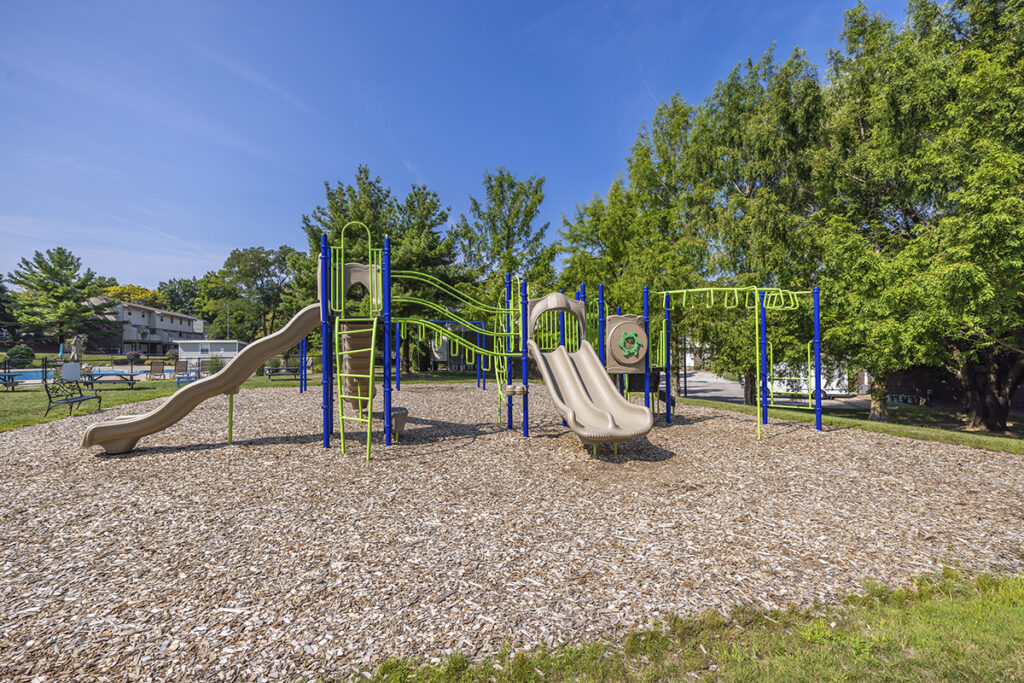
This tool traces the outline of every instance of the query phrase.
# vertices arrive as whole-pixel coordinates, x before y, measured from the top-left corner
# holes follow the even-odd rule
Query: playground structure
[[[720,306],[725,309],[743,308],[754,311],[756,350],[755,358],[756,376],[755,400],[760,418],[757,423],[757,439],[761,438],[762,425],[768,425],[768,407],[776,407],[774,386],[778,380],[806,383],[807,406],[785,404],[786,409],[806,409],[815,411],[816,430],[822,431],[820,291],[818,287],[803,292],[776,288],[741,287],[711,288],[655,291],[661,297],[664,314],[660,337],[661,343],[655,353],[656,359],[665,367],[665,376],[670,378],[672,313],[675,303],[682,307],[711,309]],[[793,311],[799,308],[802,300],[809,296],[812,302],[813,339],[807,343],[807,376],[775,376],[774,348],[768,339],[768,311]],[[666,384],[666,423],[672,422],[673,403],[670,386]],[[644,318],[649,319],[649,294],[645,286],[644,297]]]
[[[309,387],[305,376],[307,336],[319,323],[322,343],[322,446],[329,449],[333,433],[338,432],[345,453],[347,423],[364,424],[366,457],[370,456],[378,356],[382,359],[384,444],[389,447],[403,430],[409,412],[393,405],[393,392],[400,390],[401,343],[415,336],[447,340],[450,353],[476,368],[478,387],[487,390],[486,373],[493,373],[499,422],[504,408],[506,427],[512,431],[514,398],[520,398],[522,435],[529,437],[529,360],[532,356],[564,425],[573,431],[584,445],[616,444],[646,435],[654,425],[651,398],[659,400],[659,387],[651,387],[652,365],[663,367],[665,421],[672,423],[671,360],[672,305],[756,309],[758,352],[758,439],[774,399],[771,381],[775,378],[771,369],[772,350],[767,338],[767,310],[795,310],[804,295],[813,295],[815,335],[808,347],[808,407],[817,411],[817,429],[821,429],[819,290],[797,292],[773,288],[708,288],[652,292],[645,286],[642,294],[643,314],[605,314],[604,284],[599,285],[597,299],[588,302],[584,283],[572,299],[560,291],[530,299],[527,283],[506,273],[504,303],[482,303],[433,275],[391,269],[391,241],[386,235],[382,248],[373,248],[372,234],[365,225],[353,221],[342,228],[340,245],[331,246],[322,234],[318,270],[318,302],[303,309],[279,331],[249,345],[216,374],[185,386],[152,412],[91,425],[83,435],[82,447],[100,446],[109,454],[131,451],[141,437],[168,428],[206,399],[219,394],[229,395],[228,442],[232,440],[233,396],[265,359],[298,345],[300,350],[300,393]],[[367,263],[346,261],[346,236],[351,228],[365,238]],[[644,375],[643,407],[628,400],[623,384],[623,375]],[[651,321],[651,294],[662,297],[664,318]],[[361,300],[348,301],[351,290],[358,285],[367,293]],[[429,298],[408,293],[413,286],[432,291]],[[451,326],[472,331],[473,341],[453,332]]]

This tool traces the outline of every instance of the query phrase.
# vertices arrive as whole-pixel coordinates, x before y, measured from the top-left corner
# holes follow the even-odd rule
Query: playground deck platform
[[[129,455],[101,457],[77,447],[84,427],[98,417],[86,415],[0,433],[0,563],[0,597],[5,605],[0,667],[10,677],[288,678],[344,675],[390,656],[437,658],[456,649],[474,657],[498,651],[506,641],[516,649],[593,639],[667,616],[747,604],[765,608],[826,602],[859,589],[866,578],[893,584],[952,563],[966,570],[1021,570],[1024,541],[1024,473],[1018,456],[852,430],[815,431],[813,425],[772,421],[760,443],[752,439],[752,416],[683,405],[670,428],[659,422],[646,438],[590,454],[562,424],[540,384],[531,385],[531,439],[496,423],[496,396],[468,384],[408,385],[394,398],[411,416],[398,444],[386,449],[376,440],[369,463],[355,434],[348,454],[320,448],[319,392],[281,388],[244,390],[235,397],[234,445],[226,444],[227,398],[214,398],[164,432],[146,438]],[[150,411],[152,402],[105,409],[104,418]]]

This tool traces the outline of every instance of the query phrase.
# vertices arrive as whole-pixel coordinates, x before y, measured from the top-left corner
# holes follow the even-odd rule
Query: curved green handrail
[[[485,304],[456,289],[449,284],[434,276],[414,271],[392,270],[391,274],[392,280],[397,281],[405,280],[416,281],[435,287],[463,303],[483,312],[504,314],[508,312],[518,311],[519,305],[513,305],[508,308]]]
[[[442,305],[432,301],[412,296],[396,296],[392,298],[392,304],[403,303],[407,303],[422,306],[440,313],[442,317],[449,319],[468,328],[474,329],[479,331],[479,333],[489,337],[506,336],[507,332],[498,332],[497,330],[481,329],[468,320],[458,314],[453,312]],[[402,317],[403,320],[410,319]]]

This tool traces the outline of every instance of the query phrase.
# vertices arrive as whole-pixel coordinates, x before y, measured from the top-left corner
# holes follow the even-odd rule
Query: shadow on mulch
[[[184,451],[199,452],[219,449],[229,446],[226,440],[204,443],[194,443],[185,445],[141,446],[127,453],[119,454],[107,454],[102,451],[90,454],[101,460],[126,460],[148,455],[171,454],[180,453]],[[258,446],[290,444],[291,445],[301,445],[321,442],[323,436],[319,434],[308,434],[306,435],[278,436],[271,436],[246,439],[235,439],[231,445]]]
[[[613,444],[599,444],[595,455],[589,446],[587,450],[594,459],[611,464],[622,464],[632,462],[663,462],[675,457],[676,453],[650,443],[647,439],[643,438],[618,444],[618,452],[616,453]]]

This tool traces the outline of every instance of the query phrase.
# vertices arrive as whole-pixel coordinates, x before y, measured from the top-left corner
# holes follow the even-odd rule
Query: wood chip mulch
[[[468,385],[407,385],[394,399],[411,413],[400,444],[385,449],[376,433],[373,462],[363,460],[362,429],[351,427],[348,453],[321,449],[319,386],[300,396],[294,388],[244,390],[235,399],[235,445],[226,445],[227,399],[219,396],[164,433],[145,438],[131,455],[106,458],[78,447],[83,429],[95,420],[150,410],[152,401],[0,433],[0,670],[4,679],[264,679],[346,675],[393,655],[431,660],[457,650],[473,657],[495,652],[506,643],[515,649],[591,640],[666,617],[743,604],[769,608],[829,601],[860,588],[865,578],[892,584],[951,564],[969,571],[1020,571],[1024,562],[1024,468],[1018,456],[850,430],[814,431],[811,425],[772,421],[762,442],[753,441],[753,417],[684,405],[672,426],[660,420],[648,438],[590,454],[560,423],[541,384],[530,387],[531,439],[522,439],[517,399],[515,431],[496,423],[496,395]]]

